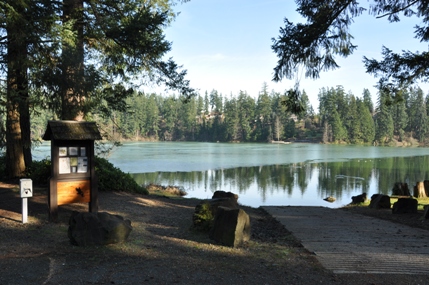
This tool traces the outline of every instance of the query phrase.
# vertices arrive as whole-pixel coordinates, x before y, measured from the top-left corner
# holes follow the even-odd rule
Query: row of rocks
[[[392,214],[416,213],[418,208],[418,203],[417,199],[411,198],[398,198],[397,202],[394,203],[393,206],[391,205],[390,196],[383,194],[375,194],[371,196],[369,208],[378,209],[392,209]],[[366,193],[352,197],[352,204],[356,204],[365,202],[366,198]]]

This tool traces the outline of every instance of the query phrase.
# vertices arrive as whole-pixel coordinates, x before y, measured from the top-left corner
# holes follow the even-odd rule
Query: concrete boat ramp
[[[346,273],[400,274],[420,274],[429,275],[429,231],[398,224],[387,221],[351,213],[337,209],[332,209],[323,207],[269,206],[261,207],[284,225],[298,239],[307,250],[315,254],[320,263],[327,269],[332,270],[335,274]]]

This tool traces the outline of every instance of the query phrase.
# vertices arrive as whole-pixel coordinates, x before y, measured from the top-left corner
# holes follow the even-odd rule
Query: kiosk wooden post
[[[98,212],[98,190],[94,164],[94,141],[102,139],[95,122],[61,121],[48,121],[47,129],[42,139],[51,141],[51,176],[49,186],[48,204],[49,208],[49,221],[56,221],[58,217],[58,206],[73,203],[88,203],[89,207],[89,212]]]

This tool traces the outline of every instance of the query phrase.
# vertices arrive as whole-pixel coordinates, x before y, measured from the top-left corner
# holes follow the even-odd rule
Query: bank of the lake
[[[407,182],[410,186],[429,177],[428,169],[429,161],[429,148],[410,148],[343,145],[331,145],[300,143],[284,144],[228,143],[162,142],[129,142],[114,150],[108,158],[115,166],[132,175],[139,184],[153,184],[181,186],[188,193],[188,197],[210,198],[215,190],[230,191],[239,194],[239,202],[245,205],[256,207],[263,205],[298,205],[340,207],[351,202],[351,197],[365,192],[370,196],[376,193],[389,194],[395,182]],[[34,150],[35,158],[49,155],[49,145],[44,145]],[[335,203],[328,203],[322,199],[330,195],[336,198]]]

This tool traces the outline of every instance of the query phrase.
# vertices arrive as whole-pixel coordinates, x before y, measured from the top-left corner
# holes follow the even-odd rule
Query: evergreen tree
[[[284,134],[287,140],[288,139],[292,139],[294,138],[296,134],[296,130],[295,121],[292,119],[288,119],[284,127]]]
[[[411,89],[411,96],[410,109],[412,112],[410,118],[410,128],[413,133],[415,138],[417,138],[421,142],[423,141],[428,132],[428,121],[427,112],[425,104],[423,97],[423,91],[419,88],[417,89]]]
[[[331,126],[333,139],[336,142],[341,142],[347,140],[347,131],[343,124],[343,123],[339,114],[336,109],[333,109],[331,115],[329,119],[329,125]]]
[[[407,111],[405,100],[401,100],[391,106],[392,113],[393,127],[393,132],[395,136],[398,136],[401,141],[404,139],[405,128],[407,127],[408,119],[408,115],[406,109]],[[400,91],[403,92],[407,92],[404,90]]]
[[[392,115],[391,117],[391,112],[389,107],[386,103],[388,100],[388,95],[380,91],[379,96],[377,112],[375,116],[375,124],[376,134],[375,139],[378,143],[382,144],[390,142],[393,137],[393,133],[394,129]]]
[[[371,143],[374,141],[375,135],[375,127],[374,123],[370,109],[364,99],[364,101],[360,100],[357,100],[357,113],[358,115],[357,122],[355,123],[359,124],[360,133],[360,137],[356,139],[358,140],[356,141],[361,141],[365,143]]]
[[[425,104],[428,117],[429,115],[429,94],[427,96],[426,94],[425,100]]]
[[[225,105],[225,122],[224,120],[225,126],[225,133],[226,131],[225,140],[228,141],[235,141],[239,140],[240,136],[239,129],[240,131],[240,125],[239,114],[238,110],[237,99],[233,98],[229,99],[231,100],[226,100]]]
[[[324,129],[324,141],[327,142],[331,141],[331,139],[335,141],[344,141],[348,139],[347,130],[344,125],[343,118],[346,118],[348,114],[348,108],[344,90],[342,86],[337,86],[337,89],[332,88],[328,89],[322,88],[319,93],[319,111],[321,118],[321,122]]]
[[[369,90],[365,88],[363,91],[363,102],[368,109],[371,115],[374,113],[374,106],[372,100],[371,95]]]
[[[223,112],[223,104],[222,95],[217,92],[219,91],[213,90],[212,90],[210,94],[210,105],[212,112],[220,114]]]
[[[29,81],[38,88],[38,94],[44,94],[46,105],[55,109],[62,119],[80,119],[92,108],[102,104],[101,100],[114,99],[105,110],[114,110],[118,101],[123,100],[132,93],[124,88],[112,88],[112,82],[119,80],[130,85],[134,75],[141,75],[149,81],[165,84],[168,88],[177,89],[189,97],[193,91],[185,79],[186,71],[182,71],[172,60],[162,61],[161,59],[170,49],[171,44],[165,40],[162,30],[171,21],[173,14],[171,8],[173,1],[152,1],[128,0],[119,2],[83,0],[46,1],[13,0],[4,2],[0,7],[0,13],[3,17],[0,23],[0,39],[2,64],[7,67],[8,92],[6,130],[7,148],[6,153],[9,175],[13,177],[20,176],[31,159],[29,99]],[[125,90],[113,98],[103,96],[113,90]]]
[[[258,141],[268,141],[272,139],[272,135],[270,131],[272,107],[271,106],[272,103],[268,93],[268,86],[265,82],[259,95],[257,101],[256,113],[257,121],[257,125],[256,136]]]
[[[145,107],[146,117],[145,127],[146,131],[146,137],[153,137],[154,139],[158,139],[159,123],[159,110],[157,102],[156,94],[150,94],[147,99]]]
[[[252,137],[252,133],[255,120],[255,102],[253,98],[249,96],[246,92],[240,91],[238,98],[238,110],[240,127],[241,135],[241,140],[246,141],[250,141]]]
[[[170,141],[175,139],[176,126],[178,119],[178,111],[179,107],[178,104],[178,100],[174,96],[170,96],[163,99],[161,106],[161,114],[163,118],[163,123],[161,129],[162,132],[161,139],[164,140]]]
[[[196,124],[197,110],[196,99],[192,98],[186,102],[181,102],[181,105],[178,111],[178,116],[180,120],[181,124],[181,130],[186,140],[195,140]]]
[[[2,68],[3,81],[6,88],[5,108],[6,114],[5,124],[6,154],[6,174],[10,177],[22,177],[26,167],[32,163],[31,150],[30,102],[31,84],[35,82],[34,78],[28,74],[29,70],[37,70],[41,63],[49,62],[49,53],[57,47],[58,42],[50,41],[57,19],[56,14],[58,8],[56,2],[49,1],[7,0],[0,3],[0,13],[1,17],[0,26],[0,60]]]
[[[302,112],[298,114],[298,119],[301,120],[307,117],[312,115],[314,112],[312,106],[308,97],[307,93],[303,89],[300,100],[305,109],[305,112]]]
[[[206,90],[204,98],[204,111],[206,115],[208,115],[210,110],[210,102],[209,100],[208,93]]]
[[[360,117],[358,113],[356,98],[352,95],[351,94],[347,97],[349,98],[349,102],[347,108],[346,107],[347,113],[344,119],[343,120],[348,133],[347,140],[353,143],[361,143],[362,141],[362,137],[360,121]]]
[[[274,128],[273,130],[274,134],[273,134],[277,141],[278,140],[282,140],[284,133],[284,127],[286,124],[291,114],[287,111],[287,107],[283,104],[282,104],[285,95],[283,95],[277,92],[272,92],[270,95],[272,102],[272,110],[274,118]]]

